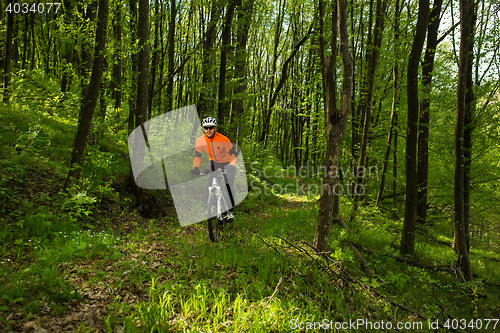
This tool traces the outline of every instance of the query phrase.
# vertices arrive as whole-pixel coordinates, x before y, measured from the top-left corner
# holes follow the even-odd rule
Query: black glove
[[[191,171],[191,174],[196,176],[200,175],[200,171],[198,167],[194,167]]]

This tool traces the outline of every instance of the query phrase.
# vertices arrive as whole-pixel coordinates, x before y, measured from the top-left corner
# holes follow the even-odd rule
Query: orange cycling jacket
[[[208,138],[205,134],[199,137],[196,142],[195,155],[193,161],[193,167],[199,167],[201,163],[201,157],[204,150],[209,156],[210,160],[219,163],[225,163],[229,162],[229,164],[235,166],[236,164],[236,154],[235,149],[229,138],[217,132],[216,132],[212,138]]]

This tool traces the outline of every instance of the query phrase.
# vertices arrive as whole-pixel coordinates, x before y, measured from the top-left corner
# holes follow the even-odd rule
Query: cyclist
[[[217,122],[215,118],[211,117],[207,117],[203,119],[202,124],[204,135],[200,136],[196,142],[195,155],[193,161],[193,168],[190,172],[194,175],[199,175],[200,173],[201,156],[203,151],[209,155],[208,171],[212,172],[221,168],[226,170],[227,181],[231,190],[229,195],[234,196],[234,182],[236,171],[236,152],[234,147],[229,138],[217,132]],[[226,200],[229,207],[232,207],[228,210],[227,217],[229,221],[234,221],[234,215],[231,200]],[[212,183],[213,176],[209,174],[207,182],[207,189],[205,195],[205,201],[208,200],[208,188]]]

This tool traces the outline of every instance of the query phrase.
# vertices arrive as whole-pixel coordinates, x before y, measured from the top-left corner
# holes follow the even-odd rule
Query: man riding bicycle
[[[229,185],[230,190],[227,193],[229,197],[234,196],[234,182],[236,171],[236,152],[234,147],[229,138],[217,132],[217,122],[215,118],[211,117],[207,117],[203,119],[202,123],[204,134],[198,138],[196,142],[195,155],[193,161],[193,168],[190,172],[194,175],[199,175],[200,173],[201,156],[203,151],[208,154],[209,158],[208,168],[208,172],[212,172],[221,168],[225,170],[227,176],[226,180]],[[230,222],[234,220],[233,208],[232,205],[233,199],[226,201],[231,208],[228,210],[227,217]],[[208,200],[208,188],[212,183],[213,175],[209,174],[207,178],[207,189],[205,195],[205,200]]]

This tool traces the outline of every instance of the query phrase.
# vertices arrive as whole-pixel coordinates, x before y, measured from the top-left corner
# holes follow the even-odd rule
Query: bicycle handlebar
[[[211,172],[208,170],[206,170],[200,171],[200,176],[205,176],[211,173],[215,174],[215,175],[219,174],[223,175],[226,174],[226,170],[222,168],[218,168],[218,169],[212,172]]]

